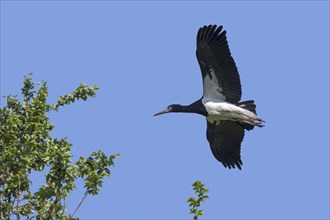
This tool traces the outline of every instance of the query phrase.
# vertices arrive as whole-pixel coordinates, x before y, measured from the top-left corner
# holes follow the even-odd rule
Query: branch
[[[72,219],[73,218],[75,214],[78,210],[84,201],[88,194],[88,191],[86,191],[83,198],[82,199],[78,205],[76,209],[72,215],[71,215],[69,219]]]

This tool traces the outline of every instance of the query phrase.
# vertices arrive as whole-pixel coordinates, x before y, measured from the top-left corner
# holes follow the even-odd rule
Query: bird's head
[[[163,110],[153,115],[156,116],[167,113],[172,112],[180,112],[181,108],[181,105],[175,104],[171,104],[173,105],[170,105]]]

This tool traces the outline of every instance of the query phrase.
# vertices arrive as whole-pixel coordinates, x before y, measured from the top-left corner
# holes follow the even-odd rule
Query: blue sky
[[[162,1],[158,2],[146,1],[1,1],[1,95],[18,94],[22,85],[23,76],[32,71],[35,81],[47,80],[50,93],[49,102],[55,102],[58,96],[71,92],[82,82],[101,85],[96,98],[85,102],[79,102],[50,115],[52,123],[56,125],[53,135],[59,138],[67,136],[73,147],[74,159],[81,155],[87,156],[98,148],[109,154],[121,153],[112,172],[112,177],[106,180],[99,196],[87,198],[76,216],[85,219],[158,219],[191,219],[186,201],[193,193],[190,185],[197,179],[201,180],[209,190],[210,199],[202,205],[205,219],[329,219],[329,1],[232,1]],[[232,53],[240,73],[243,92],[242,100],[254,99],[257,104],[257,112],[266,122],[266,127],[246,133],[242,146],[243,170],[227,170],[213,157],[206,139],[206,122],[202,116],[191,114],[175,114],[156,117],[151,116],[172,103],[188,104],[200,98],[202,93],[201,75],[195,55],[195,41],[198,28],[206,24],[224,25]],[[72,194],[69,209],[71,213],[82,197],[83,189],[78,181],[78,189]],[[37,186],[44,183],[40,176],[34,175]]]

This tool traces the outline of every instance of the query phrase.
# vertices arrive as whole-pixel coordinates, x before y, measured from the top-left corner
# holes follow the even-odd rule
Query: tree
[[[198,197],[197,199],[192,197],[191,197],[186,201],[189,203],[190,209],[190,214],[194,214],[193,220],[198,220],[198,216],[202,216],[204,213],[204,211],[200,209],[199,208],[201,204],[201,202],[205,202],[205,200],[209,198],[206,194],[208,193],[208,189],[204,187],[204,185],[201,181],[197,180],[192,185],[194,190]]]
[[[95,91],[100,88],[96,85],[89,87],[83,83],[74,91],[68,95],[60,96],[56,104],[47,104],[48,90],[46,82],[40,82],[37,92],[30,74],[24,78],[24,85],[21,90],[23,97],[23,104],[18,100],[17,96],[6,96],[6,106],[0,108],[0,219],[8,219],[14,217],[18,218],[23,217],[29,219],[35,218],[40,219],[48,219],[52,218],[61,219],[74,219],[74,214],[79,208],[81,204],[88,195],[97,195],[102,187],[103,180],[105,176],[110,176],[110,166],[114,165],[113,160],[120,155],[118,154],[107,156],[101,151],[93,152],[88,158],[80,157],[74,164],[72,161],[72,156],[70,152],[72,144],[68,143],[67,138],[59,139],[51,137],[50,133],[55,126],[48,121],[47,113],[51,111],[57,111],[61,107],[72,103],[81,99],[85,101],[90,97],[95,97]],[[78,178],[82,178],[84,182],[85,193],[75,212],[70,215],[65,214],[67,205],[66,201],[68,195],[75,187],[75,182]],[[31,192],[30,187],[32,183],[28,176],[33,172],[43,171],[46,167],[50,170],[45,176],[45,184],[38,189],[35,193]]]

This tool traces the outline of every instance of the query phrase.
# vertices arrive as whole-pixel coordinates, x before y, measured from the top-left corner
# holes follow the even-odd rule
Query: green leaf
[[[205,213],[204,212],[203,210],[199,210],[197,213],[197,216],[201,216]]]
[[[72,144],[68,143],[66,138],[60,139],[52,138],[51,132],[54,127],[49,121],[48,112],[52,110],[56,111],[61,107],[72,103],[80,99],[86,100],[90,97],[95,97],[95,90],[100,89],[96,84],[88,88],[87,84],[83,83],[71,93],[66,95],[60,96],[55,104],[47,104],[48,90],[47,83],[43,81],[39,83],[36,90],[30,74],[24,77],[24,84],[21,90],[23,96],[21,100],[16,96],[6,96],[6,106],[0,108],[0,219],[9,219],[13,217],[25,219],[67,219],[65,203],[64,201],[75,187],[75,182],[78,178],[82,178],[85,183],[85,195],[95,195],[99,193],[105,176],[111,176],[110,167],[118,154],[108,156],[101,151],[95,151],[89,158],[80,157],[76,163],[72,162],[71,148]],[[43,186],[38,186],[39,182],[33,182],[39,189],[36,193],[32,193],[30,188],[32,183],[29,178],[30,174],[45,170]],[[69,219],[79,219],[72,216]],[[17,201],[22,201],[18,205]]]
[[[41,199],[46,199],[56,195],[55,193],[55,189],[50,187],[44,187],[40,189],[39,190],[39,191],[35,193],[35,196],[38,197],[43,198]]]
[[[97,90],[101,88],[97,85],[92,85],[91,88],[93,90]]]

